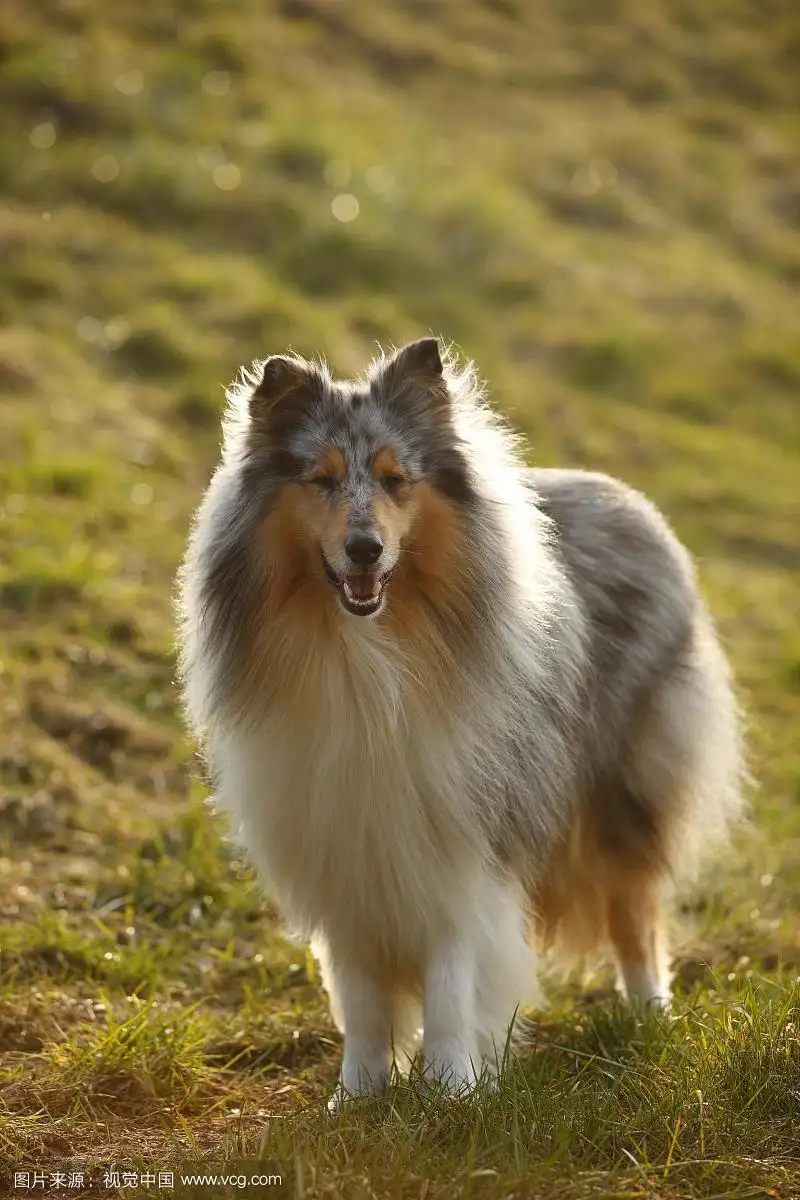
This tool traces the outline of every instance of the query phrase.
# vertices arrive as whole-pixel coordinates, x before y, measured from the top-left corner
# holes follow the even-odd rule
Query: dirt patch
[[[214,1042],[206,1049],[206,1062],[217,1067],[239,1072],[258,1071],[273,1068],[278,1068],[295,1072],[330,1058],[332,1048],[340,1039],[324,1036],[311,1029],[287,1031],[284,1036],[267,1040],[260,1044],[254,1039],[236,1038]]]
[[[59,696],[37,695],[30,701],[29,714],[32,720],[53,739],[66,744],[78,758],[114,780],[122,773],[131,774],[131,764],[162,763],[169,759],[172,749],[170,741],[142,724],[129,714],[111,710],[82,707]]]
[[[46,996],[40,994],[23,1000],[0,999],[0,1053],[34,1052],[40,1050],[46,1045],[65,1041],[76,1027],[96,1022],[97,1016],[92,1000],[72,997],[64,994],[56,995],[51,993]]]

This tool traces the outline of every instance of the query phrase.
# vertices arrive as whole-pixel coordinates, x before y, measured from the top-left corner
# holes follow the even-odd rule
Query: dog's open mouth
[[[385,572],[370,570],[363,570],[346,574],[341,576],[332,569],[323,554],[323,564],[328,581],[336,588],[342,607],[351,615],[370,616],[379,612],[384,602],[384,590],[391,576],[391,571]]]

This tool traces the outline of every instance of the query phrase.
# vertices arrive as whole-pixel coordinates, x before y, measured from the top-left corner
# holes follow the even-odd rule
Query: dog
[[[361,381],[336,382],[324,364],[280,354],[253,365],[229,390],[221,460],[197,513],[178,581],[179,670],[188,721],[206,755],[218,795],[293,932],[312,943],[345,1047],[334,1104],[385,1088],[400,1047],[410,1056],[422,1027],[423,1070],[457,1093],[495,1075],[518,1007],[536,997],[537,954],[551,945],[577,956],[608,946],[630,1002],[664,1006],[671,996],[665,920],[675,888],[742,811],[743,740],[730,671],[698,589],[689,555],[654,505],[630,487],[601,473],[524,467],[515,436],[488,403],[474,365],[461,363],[433,337],[379,356]]]

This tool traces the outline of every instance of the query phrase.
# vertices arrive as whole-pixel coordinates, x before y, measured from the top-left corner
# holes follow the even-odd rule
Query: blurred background
[[[171,591],[190,516],[216,459],[224,388],[241,364],[280,350],[325,355],[337,373],[360,372],[377,348],[435,331],[476,360],[496,402],[527,435],[532,461],[608,470],[649,492],[693,551],[749,710],[759,794],[756,824],[730,865],[687,904],[686,986],[713,964],[730,973],[796,964],[800,956],[800,628],[797,624],[800,500],[800,11],[791,0],[602,0],[454,0],[108,3],[92,0],[4,0],[0,24],[0,824],[0,936],[7,989],[0,1001],[0,1048],[16,1073],[19,1112],[36,1099],[23,1088],[45,1070],[51,1111],[69,1110],[81,1078],[73,1047],[106,1020],[99,996],[151,995],[182,1004],[203,996],[224,1016],[253,990],[286,1008],[286,989],[307,976],[303,953],[271,938],[244,865],[218,840],[175,708]],[[281,1053],[289,1065],[325,1057],[314,1029],[327,1019],[307,1000]],[[41,1066],[42,1053],[66,1044],[66,1057]]]

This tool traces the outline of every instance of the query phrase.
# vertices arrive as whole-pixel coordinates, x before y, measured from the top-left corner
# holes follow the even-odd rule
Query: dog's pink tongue
[[[347,583],[350,590],[354,597],[361,600],[369,599],[374,595],[376,590],[377,578],[375,572],[369,572],[362,574],[347,576]]]

